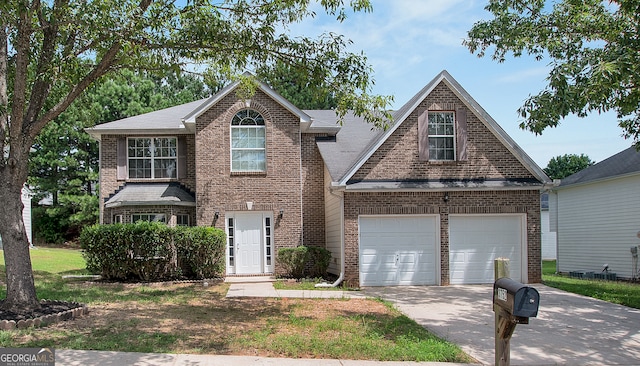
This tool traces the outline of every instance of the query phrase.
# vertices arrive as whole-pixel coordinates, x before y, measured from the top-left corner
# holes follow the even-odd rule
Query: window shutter
[[[457,126],[456,131],[456,150],[457,160],[461,161],[465,161],[468,159],[467,152],[467,116],[466,109],[463,107],[457,108],[456,113]]]
[[[186,159],[187,161],[187,151],[186,136],[177,136],[178,160],[178,178],[181,179],[186,178],[187,166]]]
[[[126,137],[118,137],[117,142],[117,180],[125,180],[127,177],[127,141]]]
[[[418,132],[419,154],[419,161],[429,161],[429,147],[428,124],[428,110],[424,110],[418,117]]]

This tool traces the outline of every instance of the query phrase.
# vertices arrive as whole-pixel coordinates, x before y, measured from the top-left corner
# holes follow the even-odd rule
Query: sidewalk
[[[316,290],[276,290],[271,282],[253,282],[251,283],[232,283],[226,297],[232,298],[243,297],[266,297],[289,298],[367,298],[365,294],[359,291]]]
[[[317,359],[292,359],[243,356],[207,355],[179,354],[139,353],[100,351],[70,350],[56,350],[56,366],[297,366],[301,365],[318,366],[470,366],[466,364],[422,362],[390,362],[355,360]]]

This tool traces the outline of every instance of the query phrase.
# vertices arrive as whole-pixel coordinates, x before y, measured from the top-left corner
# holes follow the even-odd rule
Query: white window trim
[[[445,162],[452,161],[456,161],[458,157],[457,156],[457,139],[456,128],[457,130],[456,121],[456,112],[452,110],[428,110],[427,113],[427,132],[428,128],[431,124],[429,120],[429,115],[433,113],[434,114],[442,114],[444,113],[451,114],[453,119],[453,131],[451,135],[428,134],[428,139],[435,138],[452,138],[453,159],[439,159],[435,156],[429,152],[429,160],[436,161],[441,161]],[[426,147],[430,150],[430,144]]]
[[[178,159],[180,153],[179,149],[179,145],[177,136],[138,136],[134,137],[127,137],[126,143],[127,173],[127,179],[142,179],[146,180],[161,179],[176,179],[179,175],[178,168],[179,170],[179,163]],[[143,159],[136,157],[129,157],[129,140],[137,140],[139,139],[150,139],[151,142],[150,149],[152,157],[147,158],[151,160],[151,178],[131,177],[130,174],[130,159]],[[154,157],[155,151],[154,139],[175,139],[176,153],[175,157]],[[156,159],[159,160],[175,160],[175,177],[169,177],[155,178],[155,172],[154,163]]]
[[[131,216],[131,221],[132,223],[136,223],[138,221],[156,222],[160,222],[166,224],[167,224],[167,217],[165,214],[161,213],[132,213]],[[134,219],[135,216],[147,216],[148,220],[139,219],[137,220]],[[154,219],[158,216],[162,216],[162,221],[151,220]]]
[[[261,116],[264,122],[264,118],[261,113],[254,109],[247,108],[241,110],[236,113],[229,124],[230,128],[229,133],[230,142],[229,146],[230,162],[230,171],[233,173],[263,173],[267,171],[267,149],[266,122],[262,125],[233,125],[233,119],[236,115],[242,111],[246,110],[250,110],[254,111]],[[264,148],[233,148],[233,133],[234,129],[250,129],[248,128],[259,129],[264,130]],[[233,167],[233,151],[264,151],[264,169],[252,170],[235,170]]]

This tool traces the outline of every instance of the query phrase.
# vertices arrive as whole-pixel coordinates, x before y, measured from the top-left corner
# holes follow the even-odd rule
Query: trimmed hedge
[[[134,224],[95,225],[84,228],[80,236],[80,242],[87,265],[87,269],[92,273],[97,273],[107,280],[129,281],[133,280],[152,281],[183,278],[198,279],[224,276],[225,260],[224,254],[226,242],[224,231],[208,227],[184,227],[172,228],[160,223],[139,222]]]
[[[324,248],[318,247],[312,247],[300,246],[295,248],[283,248],[278,251],[277,256],[278,262],[283,266],[289,277],[296,278],[303,278],[306,273],[311,277],[324,277],[330,264],[331,252]]]

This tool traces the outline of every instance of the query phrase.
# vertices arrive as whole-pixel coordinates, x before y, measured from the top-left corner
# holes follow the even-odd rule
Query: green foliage
[[[543,284],[565,291],[574,293],[634,308],[640,309],[640,286],[636,283],[617,281],[610,281],[572,278],[555,273],[556,261],[543,261]]]
[[[330,263],[331,253],[326,249],[318,247],[312,247],[300,246],[295,248],[282,248],[278,250],[277,257],[278,263],[283,266],[289,277],[296,278],[302,278],[307,274],[312,277],[323,277],[326,273],[328,267]]]
[[[172,228],[160,223],[138,222],[130,224],[96,225],[84,228],[80,236],[80,242],[82,246],[88,270],[93,273],[99,273],[107,280],[137,280],[148,281],[178,278],[183,275],[193,278],[220,277],[224,272],[224,263],[225,235],[221,230],[213,228],[187,227],[181,228]]]
[[[226,237],[223,231],[212,227],[179,227],[175,229],[174,241],[178,251],[178,265],[183,271],[183,275],[199,278],[209,278],[220,277],[225,271],[225,260]]]
[[[312,82],[313,76],[308,74],[312,71],[305,68],[297,67],[293,64],[287,64],[281,60],[273,65],[264,65],[258,68],[257,73],[257,77],[299,108],[311,110],[317,109],[322,110],[334,109],[337,105],[334,93],[326,84],[317,84]]]
[[[278,250],[277,257],[278,262],[282,265],[289,276],[295,278],[299,278],[303,277],[304,273],[305,266],[307,259],[308,248],[304,246],[300,246],[293,248],[282,248]]]
[[[314,278],[317,277],[323,277],[326,273],[330,263],[331,257],[331,252],[324,248],[320,247],[316,247],[310,246],[307,251],[307,260],[309,263],[309,275]]]
[[[550,160],[546,168],[543,169],[546,174],[552,179],[561,179],[578,172],[594,164],[588,156],[584,154],[577,155],[575,154],[567,154],[555,157]]]
[[[464,43],[470,51],[481,57],[489,50],[493,50],[492,59],[504,62],[509,53],[516,57],[526,54],[533,55],[538,61],[549,57],[551,67],[546,88],[525,101],[519,112],[523,120],[519,126],[538,134],[548,127],[556,127],[561,119],[572,113],[581,117],[593,112],[616,111],[624,135],[634,139],[640,148],[640,89],[640,55],[637,51],[640,32],[640,4],[638,0],[616,2],[604,2],[599,0],[577,1],[564,0],[551,3],[542,0],[508,1],[491,0],[485,8],[495,16],[491,20],[477,22],[468,33],[468,38]]]

